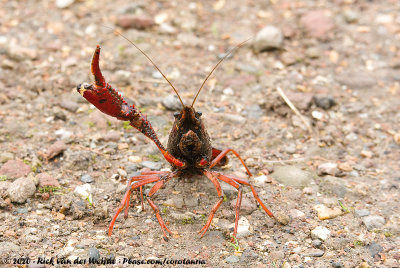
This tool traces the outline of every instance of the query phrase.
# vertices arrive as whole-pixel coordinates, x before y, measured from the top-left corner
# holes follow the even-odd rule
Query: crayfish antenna
[[[103,27],[109,28],[109,29],[113,30],[115,34],[119,35],[130,43],[144,55],[158,71],[173,89],[179,99],[181,104],[182,104],[182,107],[186,107],[185,106],[177,90],[168,79],[164,74],[159,68],[147,54],[143,51],[134,43],[128,38],[114,28],[103,25]]]
[[[193,107],[196,100],[199,94],[206,82],[214,71],[219,65],[222,61],[226,59],[228,56],[232,54],[232,52],[244,45],[247,42],[252,39],[252,37],[248,39],[237,45],[229,50],[225,56],[218,62],[207,76],[205,80],[204,80],[195,97],[191,105],[191,107]]]

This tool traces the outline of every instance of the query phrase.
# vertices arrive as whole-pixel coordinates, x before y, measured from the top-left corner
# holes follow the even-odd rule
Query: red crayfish
[[[164,157],[172,165],[172,171],[150,171],[142,172],[141,175],[130,178],[126,192],[109,226],[108,234],[111,235],[116,220],[121,211],[125,208],[124,215],[127,219],[131,194],[133,190],[140,188],[142,206],[143,208],[143,186],[151,183],[155,183],[145,197],[155,213],[166,240],[167,236],[166,231],[172,233],[163,221],[157,206],[152,200],[152,196],[170,180],[174,178],[199,174],[204,174],[214,185],[217,191],[219,199],[212,208],[206,224],[199,232],[203,236],[209,228],[214,215],[224,200],[223,193],[219,181],[225,182],[237,189],[238,193],[236,205],[235,222],[233,237],[236,237],[238,227],[239,213],[242,197],[242,185],[250,186],[254,197],[268,215],[274,217],[270,210],[261,201],[255,189],[247,180],[224,174],[211,170],[214,166],[226,164],[228,160],[226,155],[231,152],[238,158],[250,177],[252,174],[238,153],[232,149],[219,150],[212,147],[209,136],[206,130],[201,117],[202,113],[194,109],[194,104],[205,83],[215,69],[233,50],[229,51],[216,65],[208,75],[202,84],[190,106],[184,105],[176,89],[149,57],[135,44],[128,40],[133,45],[149,60],[171,86],[177,95],[182,105],[181,111],[174,114],[175,120],[169,137],[167,150],[161,143],[147,118],[133,105],[129,105],[114,88],[105,81],[99,66],[100,46],[97,46],[91,62],[91,71],[95,80],[93,84],[84,83],[77,86],[77,91],[87,100],[104,113],[124,121],[129,121],[130,125],[137,129],[154,142]],[[236,47],[241,46],[244,42]]]

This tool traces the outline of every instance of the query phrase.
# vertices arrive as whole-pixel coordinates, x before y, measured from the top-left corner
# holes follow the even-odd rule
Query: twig
[[[298,110],[293,104],[287,97],[283,91],[280,87],[278,87],[276,88],[278,92],[287,104],[302,121],[307,128],[310,134],[311,134],[312,136],[313,132],[311,128],[311,127],[305,119],[300,113]]]

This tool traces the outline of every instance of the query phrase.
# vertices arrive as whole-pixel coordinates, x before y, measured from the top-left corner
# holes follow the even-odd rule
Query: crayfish
[[[169,181],[174,178],[204,174],[214,185],[218,194],[218,200],[213,207],[205,225],[199,232],[203,238],[210,225],[214,215],[224,200],[224,196],[219,181],[225,182],[237,189],[238,193],[236,203],[235,224],[232,239],[236,237],[238,227],[239,213],[242,197],[242,184],[250,187],[254,197],[268,215],[274,217],[272,213],[261,201],[255,189],[247,180],[230,175],[226,175],[211,170],[214,166],[227,164],[227,154],[232,153],[238,158],[249,176],[253,176],[245,163],[238,153],[232,149],[219,150],[212,147],[210,139],[202,120],[202,113],[195,110],[194,104],[201,90],[209,77],[216,68],[233,50],[229,51],[215,66],[205,79],[190,106],[184,104],[176,89],[151,59],[138,47],[128,39],[121,35],[139,50],[153,65],[165,79],[176,93],[182,106],[181,111],[174,114],[175,120],[169,136],[167,148],[162,145],[149,121],[134,105],[129,105],[115,89],[105,81],[99,66],[100,46],[98,45],[94,53],[91,64],[91,71],[94,77],[94,84],[83,83],[77,86],[77,91],[88,101],[102,112],[123,121],[128,121],[130,125],[138,130],[154,142],[164,157],[171,165],[171,171],[146,171],[129,179],[126,192],[109,226],[108,232],[111,236],[117,216],[125,209],[124,214],[125,220],[128,216],[129,205],[132,191],[139,188],[143,208],[143,186],[151,183],[155,183],[145,197],[155,214],[163,232],[164,238],[168,241],[166,231],[172,234],[162,218],[159,209],[152,199],[153,195]],[[241,46],[244,42],[234,48]]]

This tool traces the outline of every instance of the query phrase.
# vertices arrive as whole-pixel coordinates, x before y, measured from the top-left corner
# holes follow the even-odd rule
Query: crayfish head
[[[210,139],[201,118],[202,112],[196,112],[192,106],[184,106],[182,110],[174,114],[175,120],[168,142],[168,150],[173,156],[186,162],[190,165],[194,166],[202,159],[211,159],[211,144]]]

